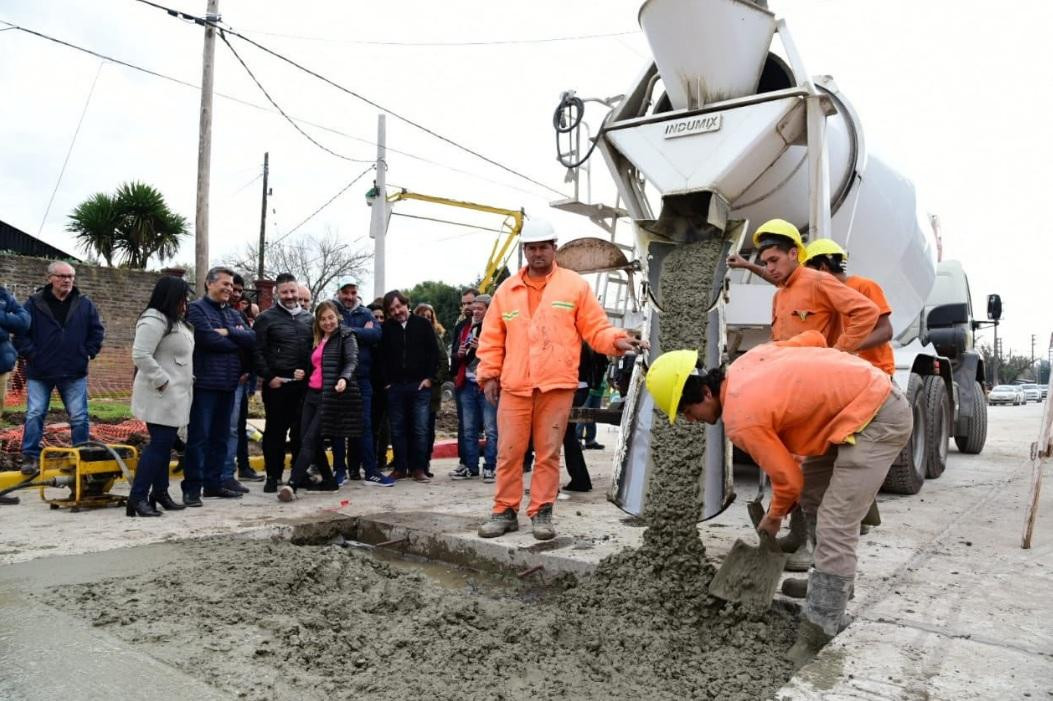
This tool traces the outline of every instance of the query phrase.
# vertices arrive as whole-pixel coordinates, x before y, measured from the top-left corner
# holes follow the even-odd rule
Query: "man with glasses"
[[[14,340],[20,355],[26,358],[27,402],[22,448],[23,460],[21,470],[24,475],[35,475],[39,469],[39,460],[44,423],[53,390],[57,388],[69,418],[73,446],[89,440],[88,400],[87,376],[89,360],[94,359],[101,349],[105,332],[96,307],[89,298],[81,294],[75,284],[75,268],[64,262],[54,261],[47,268],[47,284],[28,298],[25,307],[31,317],[29,331]]]

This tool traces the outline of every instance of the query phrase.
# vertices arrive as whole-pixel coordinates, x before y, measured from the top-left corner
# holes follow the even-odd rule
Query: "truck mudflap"
[[[637,358],[621,418],[618,446],[614,459],[614,476],[608,498],[624,511],[634,516],[644,516],[650,478],[655,473],[654,456],[654,423],[667,420],[664,414],[655,410],[654,403],[644,384],[648,363],[663,352],[658,343],[657,305],[651,304],[645,308],[646,326],[650,331],[651,351]],[[710,519],[721,513],[734,501],[734,491],[731,446],[725,435],[722,423],[705,427],[705,448],[701,458],[704,464],[699,476],[701,497],[699,520]],[[713,274],[713,290],[712,303],[707,312],[704,365],[711,368],[726,362],[726,328],[722,290],[726,267],[723,260]],[[653,244],[649,247],[651,272],[660,268],[665,251],[658,252],[669,244]],[[657,289],[657,273],[653,272],[648,275],[652,293]]]

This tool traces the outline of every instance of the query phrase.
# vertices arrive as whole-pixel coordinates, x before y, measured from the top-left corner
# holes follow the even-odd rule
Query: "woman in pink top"
[[[308,377],[308,389],[304,402],[301,421],[301,448],[291,473],[289,483],[279,490],[277,496],[280,501],[287,502],[293,500],[299,487],[308,488],[307,469],[313,463],[319,467],[324,479],[315,489],[332,492],[338,488],[324,454],[324,438],[336,439],[361,436],[362,405],[357,383],[353,381],[357,357],[357,343],[351,330],[340,323],[340,312],[332,301],[324,301],[315,309],[314,332],[314,347],[311,357],[311,367]]]

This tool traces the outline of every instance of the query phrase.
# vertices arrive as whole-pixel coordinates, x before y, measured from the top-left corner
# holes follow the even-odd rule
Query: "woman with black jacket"
[[[304,401],[301,426],[301,449],[292,470],[289,482],[278,491],[277,498],[284,502],[292,501],[300,487],[308,488],[307,469],[313,462],[322,472],[323,480],[317,488],[323,491],[335,491],[338,487],[324,455],[324,438],[355,438],[361,435],[362,404],[354,374],[357,361],[357,343],[351,329],[340,325],[340,311],[332,301],[323,301],[316,310],[313,331],[314,339],[307,393]]]

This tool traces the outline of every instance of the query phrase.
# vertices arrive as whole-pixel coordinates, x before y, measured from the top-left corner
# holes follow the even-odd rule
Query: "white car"
[[[993,388],[988,396],[988,402],[990,405],[1001,404],[1010,404],[1016,406],[1025,404],[1026,400],[1021,386],[1017,385],[998,385]]]
[[[1021,385],[1022,386],[1026,401],[1031,401],[1040,402],[1042,399],[1042,391],[1038,384],[1029,383]]]

